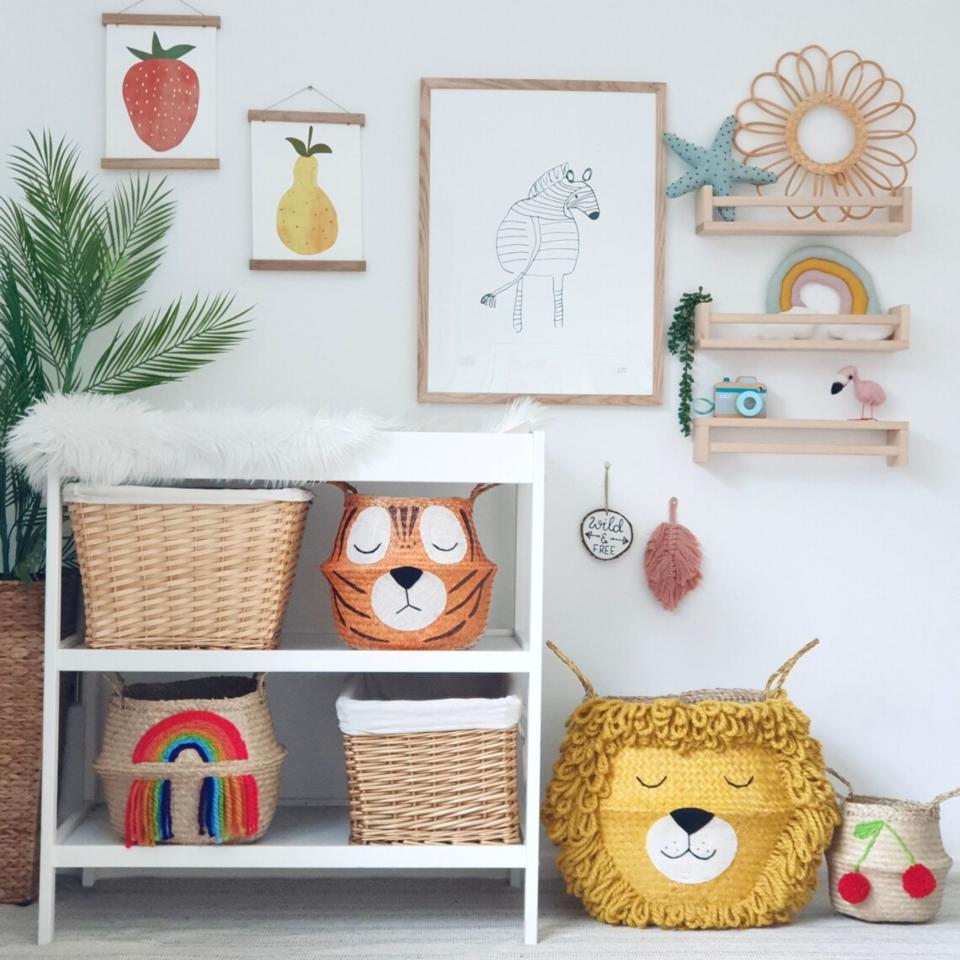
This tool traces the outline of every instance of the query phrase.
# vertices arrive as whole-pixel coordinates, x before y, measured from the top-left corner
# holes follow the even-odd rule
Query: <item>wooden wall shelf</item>
[[[886,456],[888,465],[907,465],[909,422],[902,421],[848,420],[755,419],[716,417],[702,417],[693,421],[693,454],[695,463],[705,463],[711,454],[731,453],[784,454],[808,454]],[[837,433],[842,432],[848,435],[843,442],[828,439],[812,440],[799,440],[811,431]],[[798,439],[793,441],[759,439],[768,430],[797,433]],[[729,440],[715,440],[716,431],[733,431],[753,439]],[[880,434],[880,443],[866,437]]]
[[[695,308],[695,337],[697,349],[706,350],[762,350],[830,352],[894,352],[909,349],[910,308],[907,304],[893,307],[885,314],[868,315],[758,314],[721,314],[712,312],[710,302],[698,304]],[[716,337],[713,326],[741,324],[770,325],[809,324],[814,325],[891,325],[895,327],[892,337],[884,340],[795,339],[727,338]]]
[[[758,236],[772,235],[863,236],[894,236],[908,233],[912,226],[912,189],[904,186],[890,195],[862,198],[798,195],[789,197],[757,195],[735,196],[714,196],[712,187],[704,186],[697,192],[695,206],[696,234]],[[856,207],[863,208],[868,206],[875,209],[870,218],[863,220],[821,221],[812,215],[806,219],[796,219],[786,211],[787,206],[802,209],[814,207],[821,208]],[[766,209],[784,209],[785,218],[777,221],[736,220],[728,221],[714,219],[715,207],[736,207],[739,213],[751,208]],[[885,209],[886,217],[881,215]]]

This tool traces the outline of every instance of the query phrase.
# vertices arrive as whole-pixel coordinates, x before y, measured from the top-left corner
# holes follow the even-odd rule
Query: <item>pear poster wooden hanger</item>
[[[252,247],[250,270],[313,271],[366,271],[362,239],[362,165],[361,132],[366,120],[364,114],[350,112],[310,82],[266,108],[247,111],[251,129]],[[303,94],[316,94],[338,109],[334,112],[276,108]]]

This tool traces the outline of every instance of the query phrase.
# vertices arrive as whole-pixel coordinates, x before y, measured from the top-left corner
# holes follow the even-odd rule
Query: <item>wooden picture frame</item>
[[[221,17],[189,14],[105,13],[101,17],[102,26],[107,30],[105,74],[105,154],[100,160],[101,169],[127,169],[214,170],[220,168],[217,155],[216,38],[221,25]],[[159,90],[173,86],[170,82],[158,84],[157,91],[149,91],[146,105],[138,106],[135,99],[154,78],[143,66],[140,77],[132,73],[138,65],[153,62],[148,53],[157,49],[165,51],[161,61],[170,69],[179,63],[181,72],[174,79],[194,88],[193,104],[181,101],[175,105],[183,114],[178,126],[151,125],[150,112],[162,109]],[[111,36],[110,28],[117,28],[130,36]],[[177,48],[186,52],[176,57]],[[131,54],[118,50],[122,46]]]
[[[658,82],[442,78],[422,78],[420,86],[419,229],[418,289],[419,293],[418,328],[418,398],[419,402],[500,403],[521,395],[533,396],[544,403],[565,404],[596,404],[655,405],[661,402],[663,331],[662,306],[663,282],[665,157],[662,136],[664,130],[666,85]],[[644,242],[651,255],[647,280],[650,305],[641,307],[648,317],[643,337],[649,332],[649,353],[645,375],[636,379],[640,389],[619,389],[611,381],[609,390],[521,389],[454,389],[437,384],[438,377],[431,375],[431,344],[436,340],[436,330],[432,331],[430,313],[431,293],[436,293],[431,276],[431,235],[437,243],[431,222],[431,148],[436,162],[437,118],[435,95],[446,95],[448,91],[465,91],[471,95],[473,110],[479,110],[481,101],[474,99],[479,92],[558,92],[616,94],[617,98],[607,98],[603,105],[609,109],[618,109],[620,94],[641,94],[648,98],[642,111],[652,122],[651,128],[643,133],[642,143],[653,153],[646,162],[649,182],[645,178],[643,189],[645,223],[649,223],[651,235]],[[491,274],[490,262],[496,267],[498,257],[503,270],[508,270],[501,255],[500,232],[496,225],[507,208],[513,211],[509,197],[502,207],[482,214],[488,223],[492,222],[497,238],[496,257],[490,256],[490,242],[484,255],[487,264],[483,273],[497,280],[496,274]],[[500,135],[495,118],[491,123],[477,125],[481,131],[474,137],[464,137],[464,157],[469,161],[471,151],[484,151],[483,143],[497,142]],[[540,168],[529,169],[510,178],[520,198],[532,182],[528,198],[533,196],[534,188],[552,173],[540,175],[549,165],[544,163]],[[567,168],[567,161],[577,159],[585,163],[587,158],[557,156],[564,164],[553,169],[567,179],[576,172]],[[559,282],[560,292],[559,323],[565,325],[567,318],[564,303],[565,292],[562,276]],[[495,306],[496,322],[502,326],[505,316],[509,324],[509,308],[506,303],[499,307]],[[448,232],[437,245],[445,247],[460,240],[459,234]],[[454,310],[445,303],[440,306],[446,312],[440,323],[452,316],[460,316],[459,304]],[[474,302],[464,301],[471,320],[481,321]],[[514,305],[514,329],[517,330],[517,306],[522,298],[510,291],[503,296],[517,299]],[[554,323],[557,324],[557,281],[554,277]],[[588,167],[580,176],[589,179],[592,173]],[[470,277],[470,297],[474,295],[473,284],[476,278]],[[452,155],[450,148],[445,148],[444,156],[448,161]],[[523,303],[520,309],[521,332],[524,322]],[[641,101],[623,101],[623,110],[630,103],[639,105]],[[510,350],[509,345],[499,344],[495,350]],[[521,266],[522,277],[516,288],[522,288],[525,275]],[[444,112],[448,119],[453,113],[448,105]],[[527,362],[531,369],[537,369],[535,360]],[[577,251],[572,259],[575,267],[579,261]],[[568,346],[563,349],[572,356],[573,346]],[[586,336],[582,324],[578,336]],[[585,181],[577,179],[578,191]],[[545,276],[530,272],[530,278]],[[537,254],[529,254],[532,265]],[[445,209],[447,199],[445,195],[441,204]],[[609,364],[610,357],[605,355],[603,362]],[[483,302],[488,302],[489,293],[483,297]],[[550,100],[551,106],[561,101]],[[476,290],[478,303],[481,290]],[[500,280],[509,275],[501,273]],[[450,284],[459,288],[463,284]]]
[[[360,131],[365,125],[365,115],[360,113],[270,109],[262,110],[252,109],[246,114],[251,126],[252,254],[248,266],[253,271],[276,271],[365,272],[366,262],[362,255],[362,158],[359,133],[345,137],[339,132]],[[269,157],[264,158],[264,145],[258,147],[256,125],[263,124],[286,125],[289,129],[278,129],[268,144],[299,141],[300,146],[331,140],[335,146],[321,152],[336,154],[336,161],[343,160],[333,181],[343,193],[333,191],[333,199],[323,192],[318,180],[316,185],[322,196],[322,202],[333,207],[333,241],[328,255],[323,251],[301,253],[279,234],[279,224],[274,209],[290,186],[288,175],[285,182],[275,181],[282,160],[269,151]],[[344,214],[351,218],[351,231],[344,234]],[[338,247],[345,243],[348,256],[336,256]],[[266,173],[260,167],[270,168],[269,184],[261,183]],[[340,158],[341,143],[351,155]],[[290,150],[290,157],[296,162],[296,154]]]

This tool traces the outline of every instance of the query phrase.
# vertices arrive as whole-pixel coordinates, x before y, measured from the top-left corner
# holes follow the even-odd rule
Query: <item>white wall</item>
[[[956,43],[960,8],[949,0],[806,1],[796,4],[573,2],[314,2],[233,0],[205,11],[222,13],[220,80],[220,172],[171,174],[179,211],[167,258],[151,289],[151,305],[181,290],[231,288],[256,306],[257,329],[241,348],[182,385],[155,391],[154,401],[366,407],[381,413],[438,417],[452,425],[479,423],[482,411],[451,406],[422,410],[415,402],[418,78],[423,75],[659,80],[668,82],[668,128],[703,143],[781,52],[814,41],[834,50],[849,46],[887,66],[918,112],[919,156],[910,169],[915,194],[915,230],[902,238],[840,241],[872,271],[884,303],[908,302],[914,310],[913,346],[904,354],[863,356],[862,372],[881,380],[891,397],[883,414],[912,421],[911,464],[895,470],[872,458],[722,458],[697,467],[674,422],[675,363],[666,362],[664,406],[651,409],[558,409],[549,431],[546,633],[577,659],[603,692],[650,693],[713,685],[762,685],[768,673],[812,635],[824,643],[791,677],[790,693],[809,714],[831,762],[867,791],[925,798],[960,783],[958,548],[960,533],[955,373],[960,342],[954,299],[958,256]],[[365,112],[366,275],[249,273],[248,108],[267,105],[311,79],[350,109]],[[0,150],[25,141],[26,129],[48,127],[76,139],[91,170],[101,154],[103,133],[101,1],[4,3],[0,87],[4,92]],[[598,502],[603,460],[613,458],[612,500],[644,534],[664,518],[670,494],[705,548],[704,582],[673,615],[658,609],[642,581],[639,547],[612,565],[590,560],[578,542],[577,521]],[[666,304],[701,283],[725,310],[761,310],[766,277],[798,239],[697,238],[690,197],[668,202]],[[758,355],[698,360],[700,393],[722,373],[756,373],[770,383],[776,409],[789,416],[849,416],[852,398],[828,396],[830,377],[846,356]],[[575,681],[552,658],[546,667],[545,762],[550,768],[565,716],[579,697]],[[943,811],[948,845],[960,854],[959,802]],[[319,583],[301,576],[297,609],[304,611]]]

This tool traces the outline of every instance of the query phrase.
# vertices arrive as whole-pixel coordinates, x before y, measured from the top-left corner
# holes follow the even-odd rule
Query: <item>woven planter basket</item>
[[[940,826],[940,805],[946,800],[960,795],[959,789],[939,795],[928,803],[858,795],[852,792],[841,803],[842,823],[827,854],[831,902],[836,911],[862,920],[876,922],[924,922],[933,919],[941,906],[945,880],[953,862],[943,848]],[[837,775],[849,788],[849,783]]]
[[[819,744],[809,736],[809,719],[787,699],[783,686],[786,676],[811,643],[772,674],[764,690],[706,690],[655,698],[599,696],[573,663],[549,645],[580,678],[586,694],[583,702],[570,716],[542,811],[550,839],[560,847],[557,862],[569,892],[580,898],[589,913],[603,922],[642,926],[701,928],[754,927],[786,922],[807,903],[816,885],[816,869],[839,819],[833,790],[826,778]]]
[[[343,734],[352,844],[493,844],[520,842],[518,790],[518,723],[499,729],[467,729],[387,734]]]
[[[302,490],[217,491],[138,487],[91,488],[70,484],[65,490],[82,576],[86,621],[85,644],[92,648],[214,648],[263,649],[276,647],[292,584],[311,496]]]
[[[239,843],[255,841],[267,831],[276,810],[280,769],[287,752],[275,739],[262,674],[255,678],[227,676],[125,686],[120,678],[112,674],[115,690],[106,718],[102,748],[94,767],[103,780],[111,824],[127,845]]]
[[[44,620],[44,582],[0,581],[0,903],[22,903],[34,899],[37,892],[38,845],[37,840],[40,789]],[[75,577],[63,577],[63,634],[74,630],[78,585]],[[65,711],[60,718],[65,722]]]
[[[344,510],[331,553],[321,569],[329,584],[335,624],[340,637],[350,646],[363,649],[461,649],[473,645],[486,626],[496,565],[485,556],[475,529],[472,510],[477,496],[494,485],[477,485],[467,498],[404,498],[360,495],[349,483],[335,483],[345,494]]]

